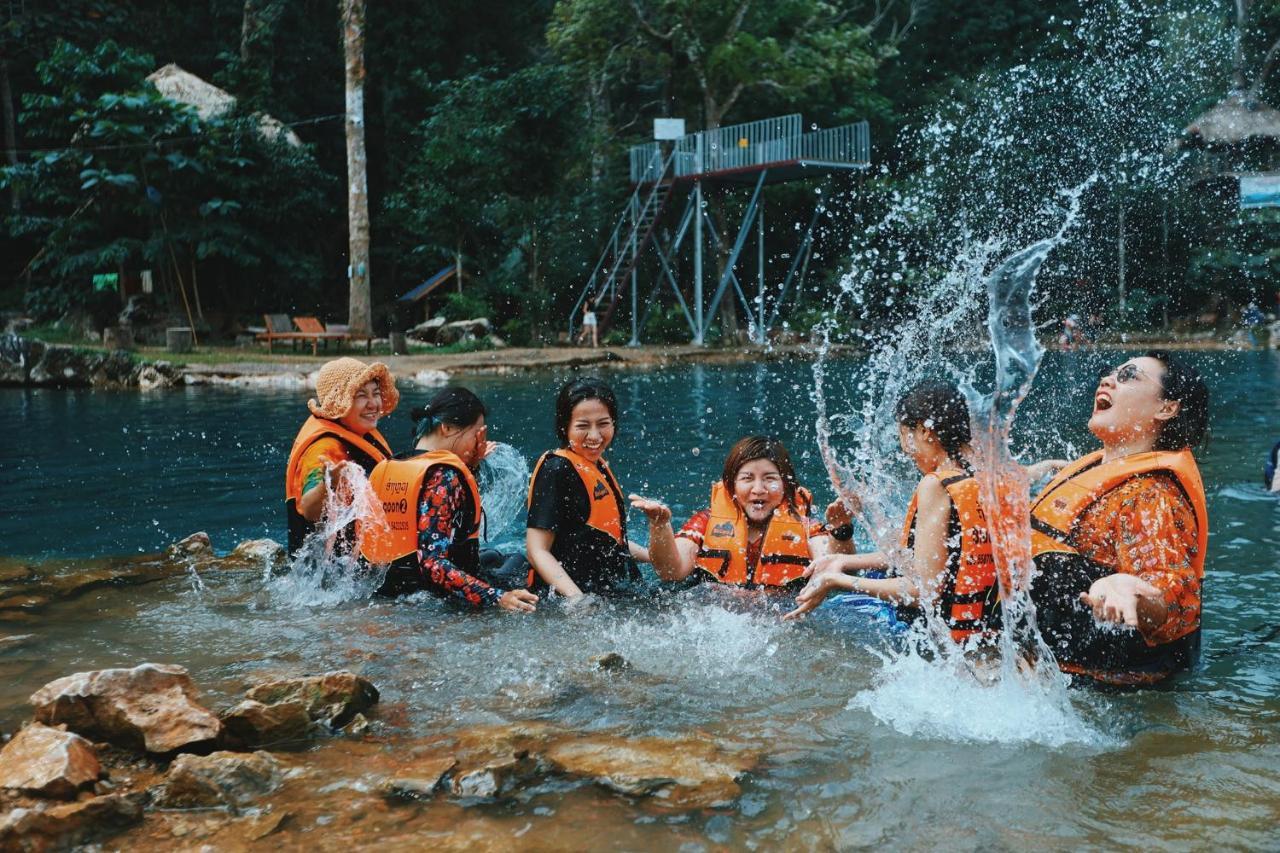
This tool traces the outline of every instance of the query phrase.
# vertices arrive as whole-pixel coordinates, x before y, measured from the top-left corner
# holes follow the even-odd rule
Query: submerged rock
[[[180,666],[146,663],[130,669],[112,669],[79,673],[50,682],[30,697],[37,721],[50,725],[65,724],[76,733],[157,754],[211,749],[222,733],[222,723],[196,701],[197,691],[186,669]]]
[[[180,755],[172,764],[163,784],[157,790],[154,802],[160,808],[206,808],[225,807],[238,808],[250,805],[260,797],[272,793],[280,787],[282,776],[279,763],[268,752],[258,751],[253,753],[216,752],[206,756]]]
[[[591,662],[598,670],[612,672],[619,672],[629,670],[631,666],[630,662],[620,654],[616,652],[610,652],[605,654],[592,657]]]
[[[451,790],[455,796],[470,798],[492,798],[511,791],[536,776],[539,769],[538,763],[526,749],[490,760],[478,766],[458,768],[453,775]]]
[[[19,790],[30,794],[72,800],[82,788],[96,781],[101,774],[101,767],[92,744],[84,738],[60,728],[54,728],[38,723],[33,723],[22,729],[0,751],[0,787]]]
[[[241,541],[222,562],[226,564],[242,565],[253,568],[274,568],[284,564],[286,557],[286,550],[284,546],[271,539],[266,538]]]
[[[313,722],[305,704],[300,701],[286,701],[269,705],[249,699],[220,714],[228,736],[250,747],[273,746],[305,740],[313,730]]]
[[[630,796],[654,796],[675,805],[690,807],[710,807],[729,804],[741,793],[737,781],[758,763],[758,754],[744,752],[730,753],[705,740],[690,738],[629,738],[605,735],[591,735],[567,739],[549,746],[542,755],[565,775],[590,779],[604,787]]]
[[[335,671],[320,675],[278,680],[256,686],[245,693],[248,699],[269,705],[285,702],[300,702],[305,706],[311,719],[324,722],[335,729],[349,724],[357,713],[367,710],[379,700],[379,691],[366,679],[347,671]]]
[[[37,808],[17,808],[0,817],[0,850],[41,851],[54,849],[59,850],[103,840],[140,821],[143,817],[142,796],[135,794],[109,794],[82,801]]]
[[[173,560],[196,557],[212,558],[214,553],[210,537],[206,532],[200,531],[190,535],[167,547],[163,553],[164,559]]]
[[[417,760],[398,770],[395,774],[384,781],[381,787],[384,796],[395,799],[427,799],[441,788],[446,776],[457,764],[457,759],[451,756],[433,757]]]

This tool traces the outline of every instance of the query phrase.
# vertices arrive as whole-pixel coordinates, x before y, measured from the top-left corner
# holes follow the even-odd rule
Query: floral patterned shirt
[[[446,465],[436,465],[429,470],[424,482],[418,514],[418,552],[419,572],[423,581],[433,589],[477,609],[494,605],[505,592],[456,567],[448,558],[449,547],[465,535],[466,518],[463,512],[467,486],[455,470]]]
[[[1196,515],[1173,475],[1158,473],[1133,478],[1107,493],[1080,516],[1073,534],[1073,543],[1081,554],[1117,572],[1136,575],[1161,590],[1169,614],[1163,624],[1143,635],[1149,646],[1170,642],[1191,632],[1200,625],[1202,579],[1193,566],[1198,548]]]

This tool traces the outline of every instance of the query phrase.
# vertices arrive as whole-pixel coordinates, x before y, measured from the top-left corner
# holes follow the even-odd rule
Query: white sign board
[[[656,118],[654,122],[654,132],[653,139],[658,140],[674,140],[685,136],[685,121],[681,118]]]
[[[1256,209],[1272,207],[1280,207],[1280,175],[1242,175],[1239,180],[1240,204],[1241,209]]]

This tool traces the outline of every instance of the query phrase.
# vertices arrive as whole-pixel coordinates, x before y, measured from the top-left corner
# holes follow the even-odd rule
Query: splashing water
[[[364,564],[358,559],[357,523],[386,525],[381,504],[361,467],[353,462],[342,462],[328,469],[326,476],[328,490],[319,528],[307,537],[283,574],[267,576],[264,580],[268,600],[271,606],[286,608],[334,606],[370,597],[382,583],[386,570]]]
[[[1185,158],[1170,155],[1167,143],[1215,82],[1228,48],[1212,18],[1197,8],[1144,8],[1103,0],[1087,3],[1076,21],[1065,21],[1046,59],[983,77],[971,91],[960,93],[902,141],[924,168],[879,196],[884,209],[864,223],[861,213],[851,216],[850,264],[826,318],[813,329],[819,352],[813,368],[818,447],[831,480],[848,505],[857,506],[870,541],[900,567],[910,558],[898,547],[901,509],[920,475],[899,452],[893,407],[907,388],[925,376],[947,376],[964,390],[971,406],[981,498],[991,525],[1006,616],[999,673],[988,687],[979,687],[956,649],[933,624],[905,654],[888,654],[879,684],[856,701],[901,731],[961,731],[950,723],[972,690],[988,690],[1022,706],[1015,714],[1073,738],[1097,741],[1074,713],[1065,685],[1037,633],[1026,589],[1031,573],[1027,477],[1011,451],[1016,410],[1035,378],[1042,352],[1036,340],[1035,311],[1081,298],[1054,288],[1086,275],[1109,281],[1108,255],[1098,251],[1118,198],[1163,197],[1180,181]],[[841,342],[869,351],[864,369],[847,371],[830,357]],[[1032,451],[1057,424],[1019,425],[1019,439]],[[938,703],[940,679],[956,701]],[[1023,737],[992,722],[996,736]]]
[[[530,472],[526,459],[513,446],[497,442],[481,463],[478,479],[487,526],[487,536],[491,539],[498,537],[517,519],[525,501]]]

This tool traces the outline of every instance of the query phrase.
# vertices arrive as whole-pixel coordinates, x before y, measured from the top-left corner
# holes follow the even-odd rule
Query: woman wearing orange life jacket
[[[969,411],[962,393],[951,383],[928,380],[917,383],[899,401],[895,410],[901,448],[923,475],[908,507],[900,545],[911,557],[900,577],[858,577],[847,573],[892,570],[889,556],[879,552],[849,556],[835,556],[813,563],[809,582],[797,597],[798,607],[785,616],[795,620],[819,605],[832,590],[850,590],[894,604],[903,622],[921,618],[920,607],[929,605],[956,642],[990,638],[995,627],[994,608],[998,590],[987,524],[978,500],[978,485],[973,475]]]
[[[503,557],[492,551],[483,555],[479,548],[483,514],[480,491],[474,473],[491,447],[487,440],[486,407],[470,390],[456,386],[441,389],[423,409],[414,409],[415,450],[381,461],[369,476],[370,484],[382,506],[385,523],[363,526],[360,538],[361,556],[369,563],[388,566],[379,594],[395,596],[426,590],[476,609],[491,607],[520,612],[534,612],[538,598],[523,587],[525,574],[498,569]],[[484,566],[486,556],[496,557],[493,566]],[[525,561],[518,556],[514,559],[523,570]]]
[[[343,462],[355,462],[368,474],[377,462],[391,455],[390,445],[377,429],[378,420],[394,411],[400,398],[392,376],[383,363],[365,364],[354,358],[340,358],[322,365],[316,381],[316,397],[307,402],[311,416],[305,421],[294,442],[286,469],[286,510],[289,554],[293,555],[301,548],[306,537],[318,528],[330,490],[329,470]]]
[[[670,509],[662,503],[631,494],[631,504],[647,515],[650,531],[649,554],[659,578],[666,581],[682,581],[697,572],[700,579],[746,588],[782,589],[801,581],[808,564],[835,549],[852,549],[852,529],[837,532],[836,543],[822,522],[812,517],[812,502],[809,493],[799,486],[785,446],[775,438],[751,435],[736,442],[726,458],[721,479],[712,485],[709,508],[694,514],[677,533],[673,532]]]
[[[577,598],[585,594],[609,594],[633,587],[642,580],[635,561],[648,561],[647,550],[628,541],[623,494],[604,456],[616,433],[619,406],[612,390],[599,378],[587,377],[566,382],[558,393],[555,406],[555,430],[562,447],[544,453],[535,466],[529,489],[526,551],[534,570],[530,575],[530,586],[536,590],[548,587],[565,598]]]
[[[1107,683],[1127,685],[1155,683],[1190,665],[1199,654],[1201,595],[1208,523],[1204,489],[1191,449],[1202,442],[1207,430],[1209,394],[1198,372],[1162,351],[1153,350],[1105,373],[1097,386],[1088,429],[1102,442],[1102,448],[1066,466],[1032,501],[1032,549],[1037,571],[1031,590],[1038,626],[1063,671]]]

